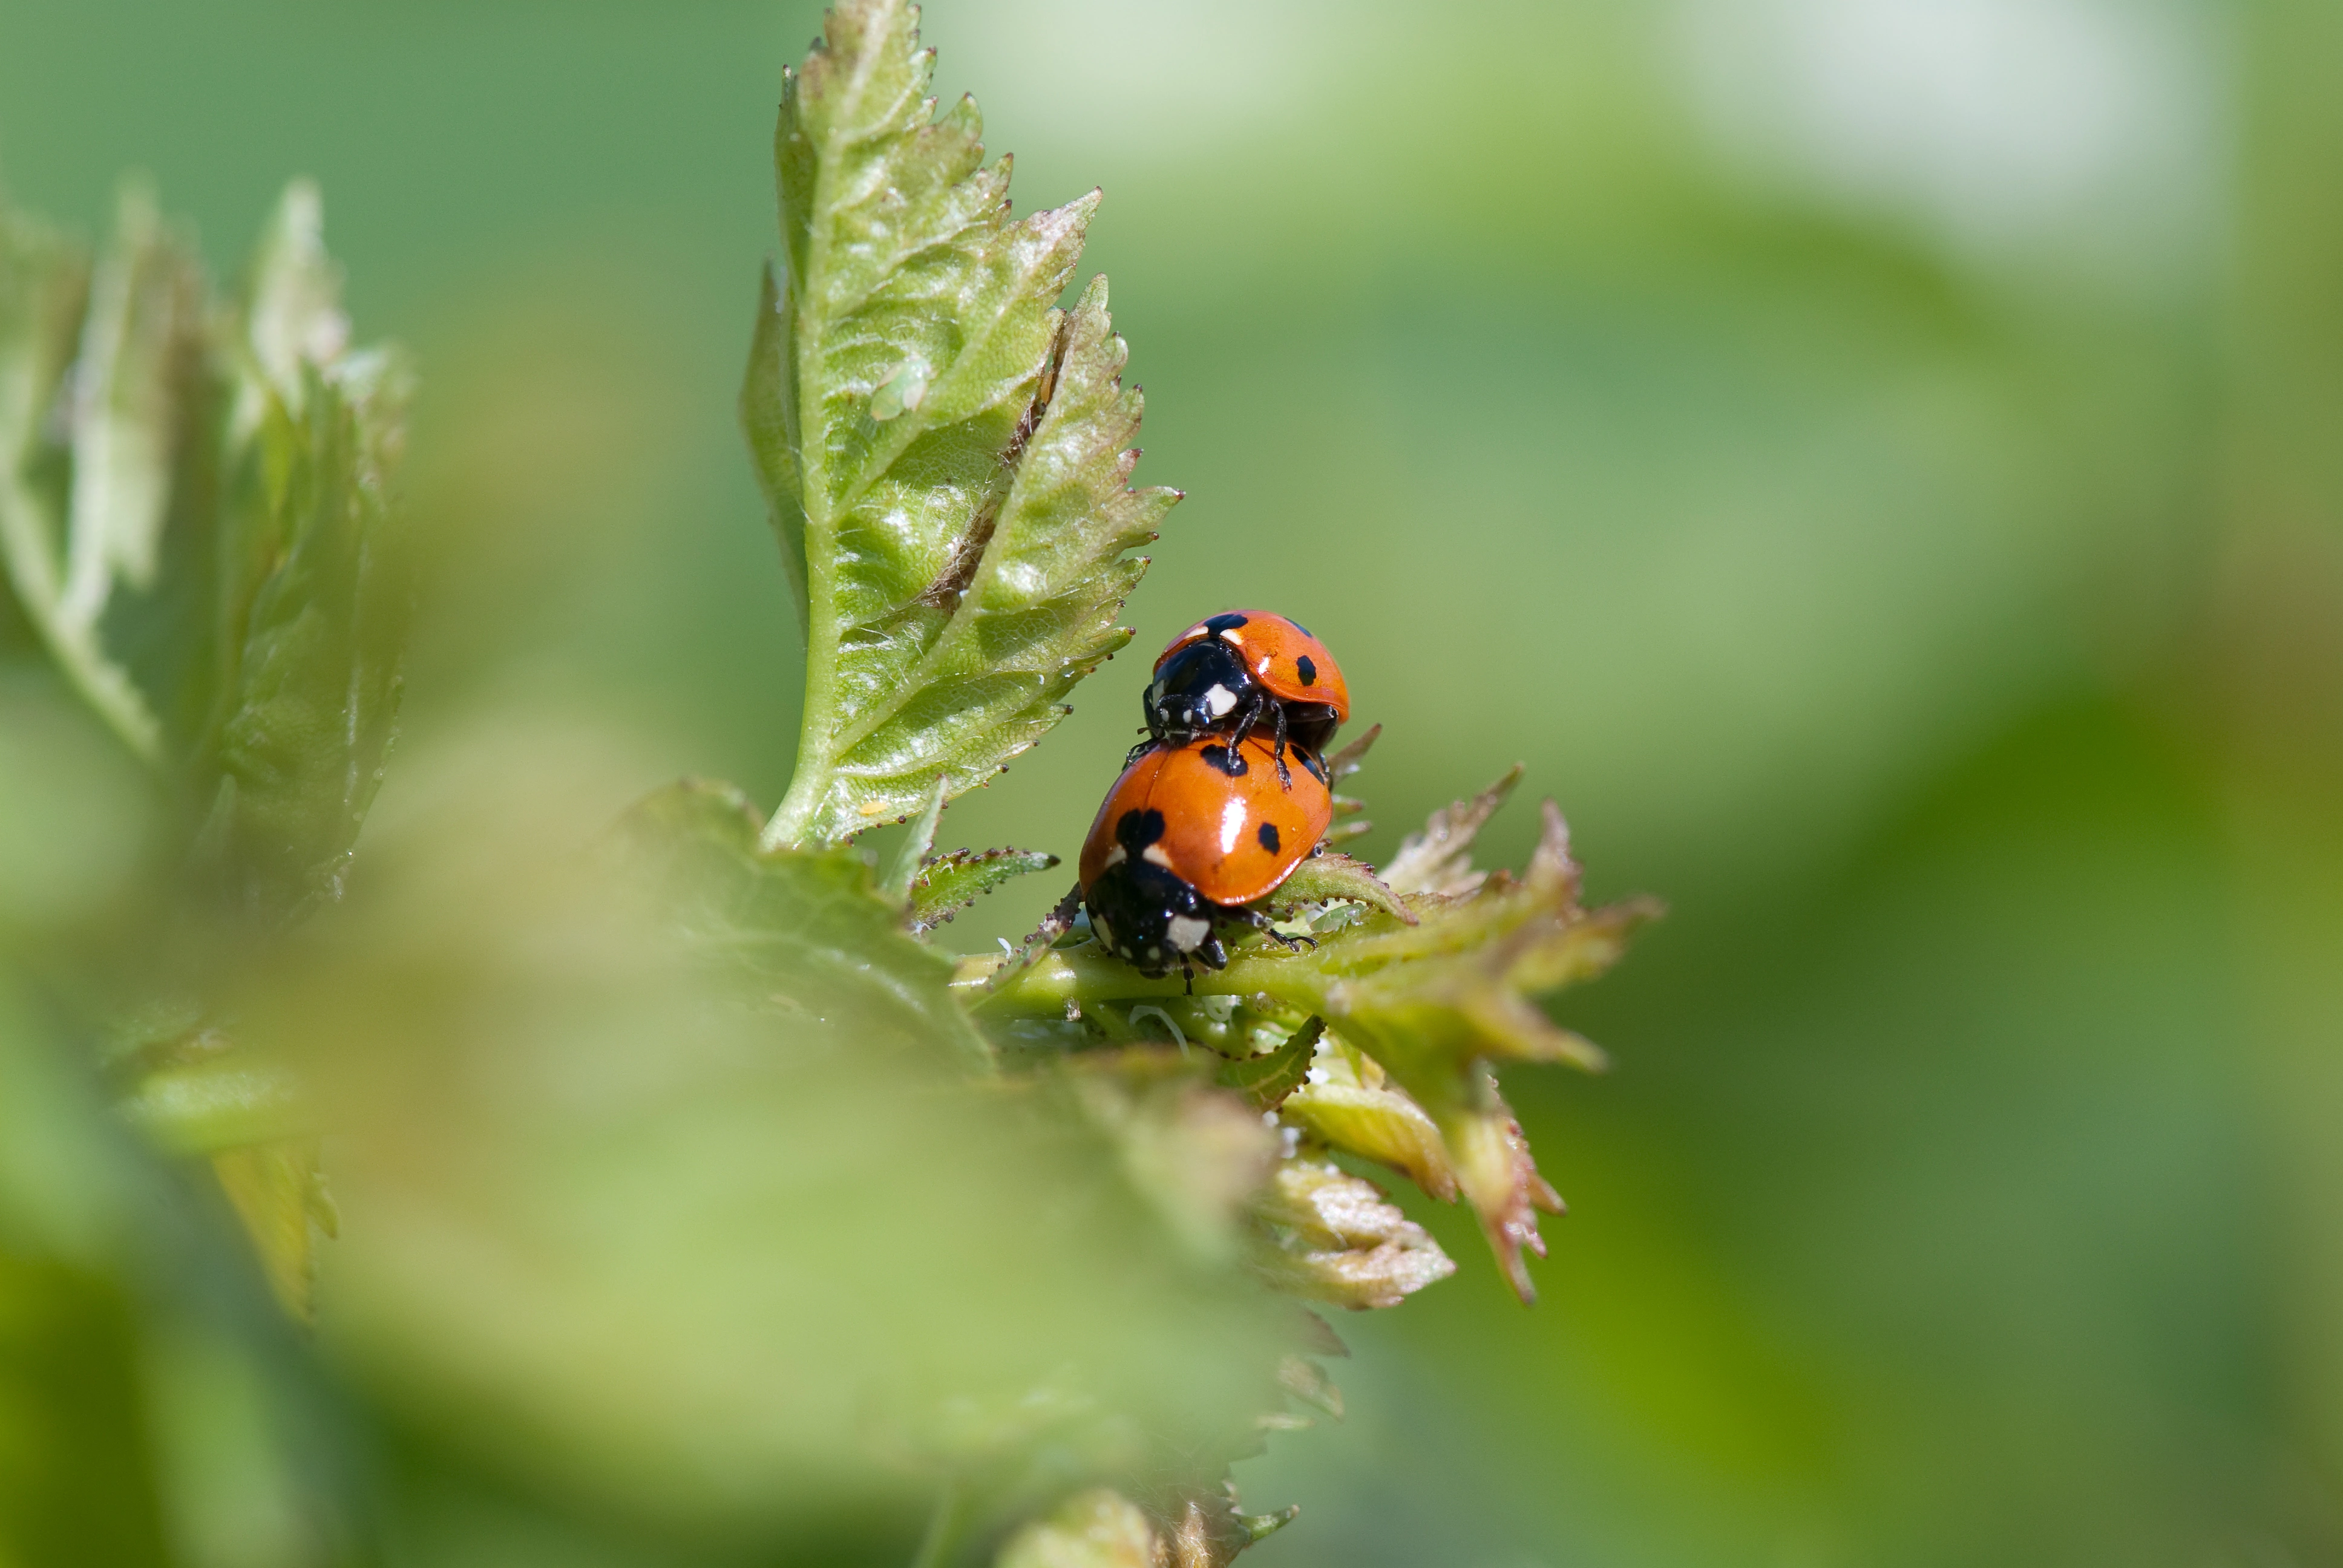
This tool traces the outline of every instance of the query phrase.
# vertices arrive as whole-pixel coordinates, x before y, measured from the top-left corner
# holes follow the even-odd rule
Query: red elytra
[[[1326,646],[1298,623],[1270,611],[1239,608],[1211,616],[1184,630],[1166,647],[1153,667],[1158,672],[1179,650],[1209,638],[1217,638],[1235,651],[1249,675],[1272,696],[1286,702],[1323,703],[1332,709],[1337,724],[1349,720],[1348,689],[1339,668]]]
[[[1313,759],[1280,779],[1270,739],[1253,735],[1234,749],[1211,738],[1149,750],[1130,764],[1106,797],[1081,850],[1078,872],[1082,889],[1091,890],[1103,874],[1133,857],[1169,872],[1211,903],[1226,907],[1249,903],[1274,890],[1313,849],[1332,820],[1332,796]]]

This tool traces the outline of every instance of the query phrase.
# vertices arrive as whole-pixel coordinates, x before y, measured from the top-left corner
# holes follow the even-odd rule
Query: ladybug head
[[[1256,683],[1235,651],[1216,638],[1192,643],[1166,658],[1148,688],[1143,699],[1148,729],[1158,740],[1182,740],[1225,727],[1233,715],[1260,705],[1261,698]]]

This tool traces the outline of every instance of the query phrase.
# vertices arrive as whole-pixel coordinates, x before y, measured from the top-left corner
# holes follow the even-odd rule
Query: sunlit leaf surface
[[[934,117],[931,54],[917,47],[912,8],[883,0],[852,0],[828,14],[823,40],[786,89],[776,145],[784,245],[783,275],[767,287],[743,399],[744,418],[804,613],[809,679],[795,774],[766,835],[769,844],[830,842],[917,811],[940,773],[952,796],[982,783],[1059,721],[1071,687],[1129,638],[1113,618],[1146,564],[1124,553],[1151,540],[1175,492],[1129,488],[1141,398],[1120,382],[1127,350],[1111,330],[1104,279],[1094,280],[1070,313],[1054,305],[1071,278],[1097,196],[1017,220],[1008,208],[1009,160],[985,165],[973,99]]]

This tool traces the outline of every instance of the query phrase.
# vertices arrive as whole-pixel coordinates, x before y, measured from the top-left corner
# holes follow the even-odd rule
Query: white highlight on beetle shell
[[[1221,825],[1221,851],[1224,856],[1232,852],[1242,835],[1248,814],[1245,803],[1240,799],[1232,799],[1223,803]]]
[[[1272,662],[1272,655],[1264,654],[1257,661],[1255,667],[1255,675],[1266,675],[1270,669]]]
[[[1208,920],[1194,917],[1180,916],[1172,919],[1167,924],[1166,935],[1174,950],[1183,953],[1193,951],[1209,935],[1211,927]]]

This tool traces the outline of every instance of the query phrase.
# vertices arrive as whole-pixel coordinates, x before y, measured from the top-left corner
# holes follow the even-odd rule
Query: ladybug
[[[1192,984],[1192,960],[1217,970],[1229,961],[1215,929],[1223,920],[1254,926],[1289,947],[1301,940],[1276,934],[1264,914],[1247,907],[1272,891],[1313,851],[1332,820],[1332,799],[1322,764],[1312,754],[1296,753],[1303,766],[1281,779],[1271,741],[1256,735],[1239,741],[1222,736],[1148,749],[1127,766],[1102,803],[1080,855],[1077,892],[1089,911],[1092,931],[1101,944],[1151,978],[1179,968]]]
[[[1203,735],[1225,734],[1241,743],[1264,720],[1272,729],[1275,766],[1282,779],[1289,776],[1284,758],[1289,745],[1303,753],[1320,753],[1349,714],[1347,688],[1339,668],[1323,644],[1297,622],[1265,611],[1234,610],[1214,615],[1182,632],[1159,657],[1142,701],[1150,740],[1131,753],[1134,760],[1148,744],[1181,744]]]

